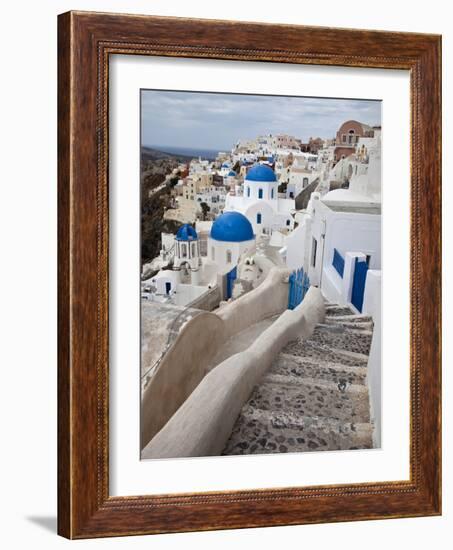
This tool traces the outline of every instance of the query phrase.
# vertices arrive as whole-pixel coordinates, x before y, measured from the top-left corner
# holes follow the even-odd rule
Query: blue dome
[[[210,237],[218,241],[231,242],[242,242],[255,239],[252,226],[248,219],[241,213],[232,211],[224,212],[224,213],[216,219],[212,226],[211,230]]]
[[[237,175],[235,171],[231,170],[230,171],[228,174],[228,176],[236,177],[235,176]]]
[[[249,181],[264,182],[277,182],[276,177],[274,171],[270,167],[261,164],[257,164],[251,168],[247,174],[245,179]]]
[[[199,239],[195,230],[192,226],[188,224],[184,224],[183,226],[179,228],[176,235],[176,239],[180,241],[189,241]]]

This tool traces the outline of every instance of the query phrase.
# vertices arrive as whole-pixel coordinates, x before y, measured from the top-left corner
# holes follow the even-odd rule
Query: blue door
[[[358,257],[355,260],[355,265],[353,281],[351,303],[356,307],[359,312],[362,312],[363,303],[365,286],[366,279],[368,268],[367,262],[364,260],[360,261]]]
[[[227,274],[227,281],[226,298],[228,299],[232,297],[233,286],[235,281],[237,277],[237,267],[235,267],[228,273]]]

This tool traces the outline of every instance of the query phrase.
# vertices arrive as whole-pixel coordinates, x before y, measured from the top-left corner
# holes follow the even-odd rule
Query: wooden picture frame
[[[81,538],[298,524],[436,515],[441,513],[441,67],[441,38],[435,35],[326,28],[80,12],[70,12],[58,16],[58,118],[58,233],[59,274],[58,417],[58,533],[69,538]],[[109,401],[108,218],[108,118],[109,56],[113,54],[202,58],[410,70],[411,120],[411,141],[410,394],[410,481],[359,484],[148,496],[109,497]]]

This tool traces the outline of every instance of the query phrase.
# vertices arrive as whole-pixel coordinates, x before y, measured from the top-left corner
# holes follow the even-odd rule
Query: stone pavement
[[[317,325],[311,338],[305,341],[297,340],[290,342],[277,357],[272,367],[257,386],[243,408],[222,454],[226,455],[335,450],[367,449],[373,446],[372,439],[373,429],[370,418],[368,386],[366,382],[368,357],[371,344],[373,325],[371,317],[362,315],[354,315],[349,308],[327,303],[325,322]]]
[[[182,326],[189,320],[202,312],[202,310],[167,304],[142,300],[141,305],[141,382],[142,390],[144,389],[152,376],[153,368],[161,357],[167,350],[178,334]]]

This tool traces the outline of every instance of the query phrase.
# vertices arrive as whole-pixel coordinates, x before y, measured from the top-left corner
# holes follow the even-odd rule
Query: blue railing
[[[341,277],[343,278],[344,270],[344,266],[345,262],[343,257],[340,254],[336,248],[334,248],[334,253],[332,263],[333,266],[340,276]]]
[[[288,309],[292,310],[296,307],[303,301],[304,297],[310,286],[309,278],[302,268],[293,272],[289,277],[289,286],[288,305]]]

